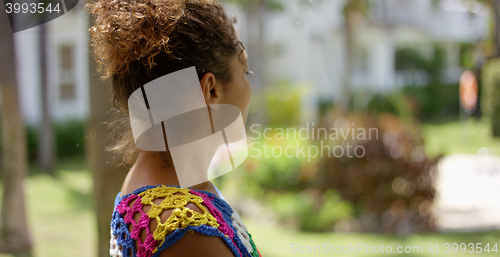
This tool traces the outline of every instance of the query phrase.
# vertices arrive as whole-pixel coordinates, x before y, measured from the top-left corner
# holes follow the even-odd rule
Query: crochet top
[[[229,205],[226,201],[209,192],[174,186],[159,185],[142,187],[129,194],[122,197],[118,194],[115,200],[115,208],[112,216],[111,227],[110,256],[139,257],[159,256],[160,252],[177,242],[187,231],[195,231],[206,235],[220,237],[236,257],[257,257],[261,256],[240,217]],[[165,222],[161,222],[160,216],[163,211],[171,208],[172,213]],[[155,231],[150,231],[149,226],[152,219],[156,219],[158,223]],[[195,204],[203,213],[198,212],[185,207],[189,203]],[[146,238],[141,241],[141,233],[146,230]],[[150,210],[145,213],[143,207],[147,205],[151,206]],[[158,198],[163,199],[158,205],[153,201]],[[129,232],[129,225],[133,226]],[[137,213],[140,217],[137,222]]]

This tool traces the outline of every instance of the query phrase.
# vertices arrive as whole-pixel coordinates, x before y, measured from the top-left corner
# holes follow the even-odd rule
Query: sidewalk
[[[435,179],[436,197],[433,210],[439,231],[475,231],[495,229],[500,229],[500,157],[489,154],[487,148],[482,148],[477,155],[465,154],[456,154],[450,155],[441,159],[438,165],[437,175]]]

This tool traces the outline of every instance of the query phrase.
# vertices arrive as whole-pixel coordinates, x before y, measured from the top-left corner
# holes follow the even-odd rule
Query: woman
[[[112,79],[113,103],[122,117],[113,122],[114,126],[125,126],[125,132],[115,129],[119,134],[110,150],[120,154],[125,164],[133,164],[116,199],[111,228],[111,256],[260,256],[248,232],[238,216],[223,199],[214,185],[209,181],[186,188],[180,188],[170,151],[156,152],[139,150],[135,144],[128,117],[129,111],[128,100],[133,93],[148,83],[163,76],[194,66],[201,91],[207,105],[228,104],[238,107],[245,122],[251,98],[251,89],[248,76],[254,75],[248,69],[247,54],[233,26],[235,19],[228,18],[222,6],[212,0],[102,0],[88,4],[88,11],[93,14],[93,25],[90,30],[96,58],[103,76]]]

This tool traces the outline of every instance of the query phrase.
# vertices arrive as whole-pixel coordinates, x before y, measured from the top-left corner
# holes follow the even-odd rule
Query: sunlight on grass
[[[93,215],[91,201],[91,177],[89,173],[84,171],[60,171],[61,178],[58,180],[44,174],[32,176],[28,181],[27,188],[28,207],[30,226],[33,231],[35,239],[35,251],[39,257],[50,256],[94,256],[96,251],[95,248],[95,234],[96,226]]]
[[[446,256],[497,256],[495,252],[476,254],[478,253],[452,253],[444,254],[445,248],[445,243],[482,243],[482,248],[489,242],[491,250],[493,244],[498,243],[497,250],[500,245],[500,231],[496,231],[477,233],[430,234],[426,235],[413,235],[405,237],[401,237],[389,235],[385,235],[361,233],[308,233],[296,231],[285,228],[280,228],[272,227],[253,221],[245,220],[245,223],[251,234],[254,241],[262,256],[284,257],[287,256],[329,256],[333,255],[338,256],[370,256],[374,254],[384,256],[384,254],[366,251],[366,244],[372,247],[384,245],[384,248],[391,246],[394,252],[400,246],[422,247],[422,252],[418,253],[391,253],[390,256],[441,256],[442,253]],[[359,243],[363,244],[363,249],[357,250],[357,252],[342,253],[320,252],[321,250],[326,251],[335,251],[335,246],[354,246]],[[314,246],[318,246],[315,253],[293,253],[299,250],[298,246],[303,246],[304,252],[306,246],[312,246],[312,251],[314,250]],[[429,245],[435,246],[438,244],[438,250],[440,254],[429,253]],[[334,245],[333,249],[320,248],[325,244]],[[343,251],[348,251],[346,247]]]
[[[34,257],[61,257],[65,256],[82,257],[96,256],[96,233],[97,229],[93,210],[92,197],[92,178],[90,173],[86,171],[84,163],[80,162],[80,169],[64,169],[67,165],[63,163],[55,178],[46,174],[36,174],[29,176],[25,185],[27,202],[28,224],[33,236],[34,246]],[[0,257],[6,257],[10,255],[0,255]]]
[[[474,119],[469,119],[462,121],[452,121],[440,124],[423,124],[423,134],[425,141],[425,146],[426,154],[430,157],[435,157],[440,154],[447,155],[455,153],[463,153],[476,154],[479,149],[483,147],[488,148],[489,153],[492,154],[500,155],[500,138],[493,138],[491,134],[491,130],[489,122],[485,119],[478,121]]]

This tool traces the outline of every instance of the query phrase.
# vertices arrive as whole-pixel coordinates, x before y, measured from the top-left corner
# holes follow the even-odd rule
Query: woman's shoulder
[[[259,256],[248,232],[238,216],[224,200],[209,192],[173,186],[158,185],[142,187],[127,195],[123,196],[118,195],[111,224],[111,255],[120,253],[124,256],[133,256],[132,252],[136,252],[138,256],[160,256],[160,252],[170,247],[181,239],[188,231],[203,235],[185,237],[184,242],[190,238],[188,243],[202,244],[215,240],[209,237],[218,237],[221,244],[235,256]]]

